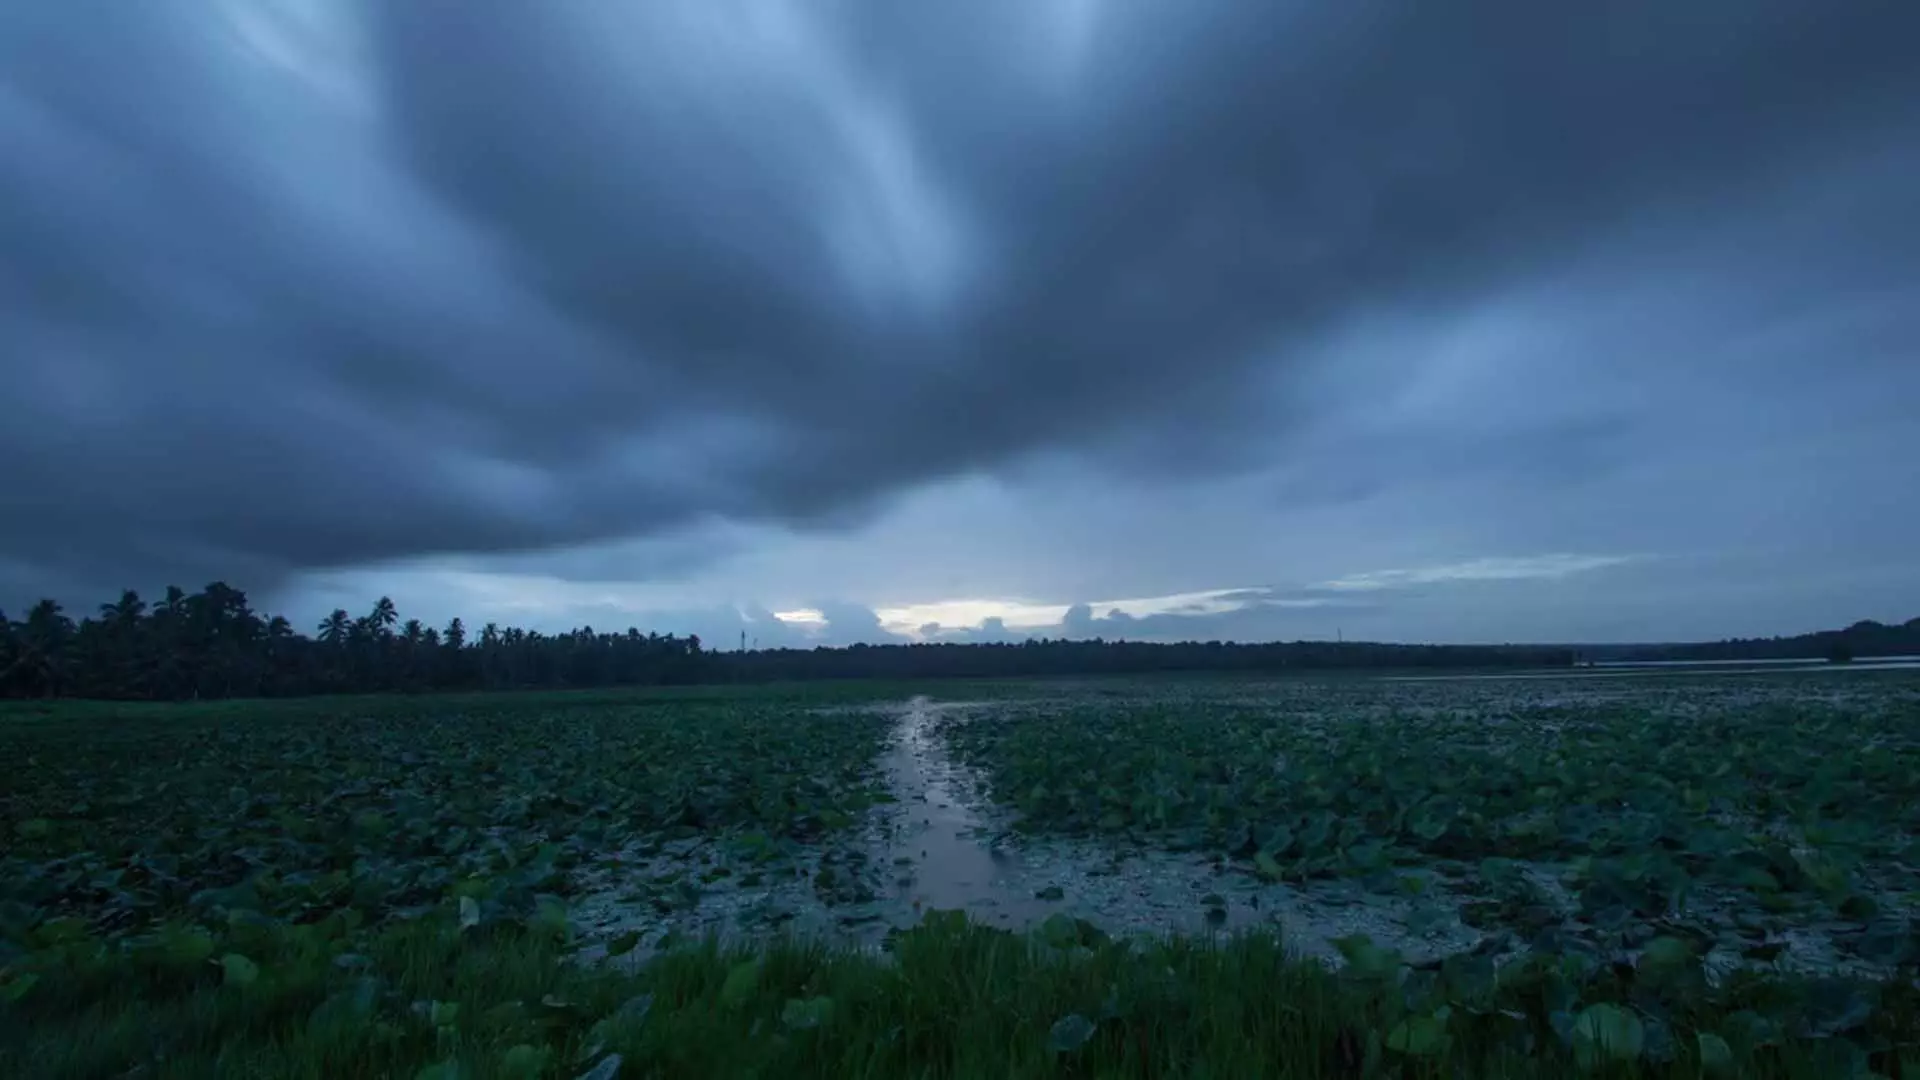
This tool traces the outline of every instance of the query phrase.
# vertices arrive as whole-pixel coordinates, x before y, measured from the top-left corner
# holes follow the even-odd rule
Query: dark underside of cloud
[[[1845,182],[1787,275],[1807,298],[1913,272],[1920,4],[1735,1],[1676,4],[1114,4],[1077,37],[1052,5],[370,3],[326,9],[337,47],[296,71],[238,34],[217,5],[22,0],[0,7],[0,370],[10,400],[0,430],[0,584],[6,592],[230,578],[260,590],[290,572],[442,552],[530,551],[723,519],[838,528],[918,483],[1057,451],[1168,475],[1230,468],[1252,433],[1283,439],[1308,407],[1286,389],[1320,340],[1355,317],[1444,309],[1636,235],[1656,264],[1668,224],[1711,225],[1798,183]],[[1741,230],[1731,223],[1693,264],[1717,263],[1719,293],[1740,303]]]

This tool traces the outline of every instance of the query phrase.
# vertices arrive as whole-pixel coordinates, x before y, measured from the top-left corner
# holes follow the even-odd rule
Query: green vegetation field
[[[1920,944],[1912,918],[1920,874],[1920,678],[1886,675],[1512,682],[1111,681],[333,699],[196,706],[18,705],[0,711],[0,1077],[1208,1076],[1897,1075],[1920,1064]],[[1259,896],[1338,894],[1395,911],[1394,933],[1334,940],[1335,967],[1293,953],[1285,918],[1235,936],[1141,939],[1062,913],[1014,935],[938,911],[872,950],[829,937],[696,941],[583,919],[611,896],[662,913],[710,894],[801,882],[823,908],[866,902],[827,853],[857,852],[874,815],[902,798],[880,766],[895,719],[872,705],[919,694],[983,703],[941,719],[941,740],[1021,845],[1162,852],[1210,862],[1218,883],[1196,906],[1237,906]],[[1477,944],[1442,956],[1416,947],[1452,928]]]
[[[1443,885],[1473,893],[1468,919],[1511,936],[1576,936],[1596,948],[1635,946],[1656,924],[1708,948],[1777,953],[1764,939],[1811,926],[1830,927],[1849,966],[1886,970],[1912,958],[1907,919],[1920,888],[1920,703],[1902,683],[1855,685],[1734,681],[1674,688],[1589,686],[1577,695],[1515,691],[1513,682],[1440,682],[1393,686],[1276,685],[1256,695],[1168,694],[1019,706],[949,725],[947,741],[990,778],[990,795],[1017,809],[1028,832],[1091,835],[1230,856],[1258,877],[1291,882],[1352,877],[1376,893],[1418,896]]]

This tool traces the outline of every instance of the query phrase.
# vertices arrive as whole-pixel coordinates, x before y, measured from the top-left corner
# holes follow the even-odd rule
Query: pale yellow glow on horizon
[[[988,619],[998,618],[1009,631],[1032,630],[1058,626],[1065,618],[1072,605],[1040,603],[1018,599],[958,599],[875,609],[884,629],[919,638],[919,627],[935,622],[944,630],[977,629]],[[1099,601],[1088,604],[1094,615],[1102,617],[1115,610],[1138,619],[1175,611],[1197,614],[1216,614],[1243,608],[1244,602],[1234,598],[1243,589],[1217,589],[1152,597],[1138,597]]]
[[[1069,609],[1066,604],[1041,604],[1015,599],[958,599],[926,603],[877,608],[875,612],[883,627],[889,631],[917,636],[919,628],[928,623],[937,623],[944,629],[978,628],[988,618],[999,618],[1009,630],[1031,629],[1059,623]]]

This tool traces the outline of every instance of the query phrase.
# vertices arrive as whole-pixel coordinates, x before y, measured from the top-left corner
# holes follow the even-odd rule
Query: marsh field
[[[11,1077],[595,1077],[1913,1076],[1920,1065],[1920,671],[1798,672],[1488,679],[1165,679],[828,685],[652,692],[350,698],[192,705],[14,704],[0,715],[0,1075]]]

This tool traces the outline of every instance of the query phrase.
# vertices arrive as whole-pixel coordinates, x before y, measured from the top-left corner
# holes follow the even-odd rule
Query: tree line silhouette
[[[1570,666],[1570,649],[1493,646],[1424,646],[1313,642],[1254,644],[1195,642],[1172,644],[1096,640],[1032,640],[1015,644],[922,643],[719,652],[706,648],[696,635],[597,632],[589,626],[556,635],[487,623],[475,631],[456,618],[440,629],[404,619],[386,596],[360,617],[336,609],[306,635],[281,616],[256,614],[243,591],[218,581],[193,594],[174,586],[150,605],[131,589],[77,622],[53,600],[42,600],[17,621],[0,612],[0,697],[177,700],[354,693],[576,688],[856,678],[938,678],[1109,674],[1187,671],[1244,672],[1374,667],[1453,667]]]
[[[1887,624],[1872,620],[1861,620],[1843,629],[1820,631],[1801,635],[1765,638],[1735,638],[1712,642],[1624,647],[1607,659],[1683,661],[1812,659],[1849,660],[1856,658],[1920,655],[1920,616],[1901,624]]]

